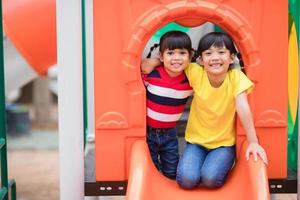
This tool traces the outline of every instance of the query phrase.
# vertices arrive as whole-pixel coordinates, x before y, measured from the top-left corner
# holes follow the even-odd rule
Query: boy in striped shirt
[[[159,46],[160,58],[163,64],[162,66],[157,67],[149,74],[143,74],[143,77],[147,92],[147,142],[152,159],[157,169],[161,171],[165,176],[172,179],[176,179],[176,173],[179,157],[177,136],[175,127],[177,122],[184,111],[185,105],[189,97],[192,93],[192,89],[189,84],[187,77],[185,75],[184,70],[190,62],[192,51],[191,40],[187,34],[179,31],[170,31],[163,35],[160,40]],[[142,66],[142,71],[147,72],[147,66]]]

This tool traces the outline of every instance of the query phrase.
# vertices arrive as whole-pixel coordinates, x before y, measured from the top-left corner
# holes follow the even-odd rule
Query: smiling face
[[[188,65],[190,61],[190,55],[188,50],[186,49],[181,49],[175,48],[177,49],[169,50],[171,49],[166,49],[161,56],[166,72],[170,75],[168,76],[174,77],[179,75],[184,72],[183,71]]]
[[[203,65],[209,77],[225,77],[226,74],[230,65],[234,62],[234,54],[230,54],[230,52],[225,46],[219,47],[215,46],[211,46],[210,48],[202,52],[201,56],[200,57],[200,64]]]

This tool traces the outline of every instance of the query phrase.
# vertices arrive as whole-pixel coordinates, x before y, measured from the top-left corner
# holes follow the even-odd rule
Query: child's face
[[[216,76],[217,75],[223,75],[228,72],[229,65],[233,63],[234,61],[234,54],[230,55],[230,51],[224,46],[223,47],[219,47],[211,46],[210,48],[202,52],[200,59],[200,64],[203,65],[208,74]]]
[[[190,61],[190,57],[189,53],[187,49],[176,49],[172,50],[166,49],[161,56],[161,59],[164,65],[165,69],[170,76],[173,77],[180,75],[183,71],[188,65]]]

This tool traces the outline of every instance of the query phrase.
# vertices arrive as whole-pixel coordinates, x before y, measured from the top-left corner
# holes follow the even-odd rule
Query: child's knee
[[[177,183],[181,188],[188,189],[192,189],[196,187],[199,183],[199,177],[196,176],[192,174],[187,174],[183,175],[181,174],[177,174],[176,179]]]
[[[201,177],[201,185],[208,188],[218,188],[223,186],[225,181],[224,178],[221,178],[217,176],[211,175],[205,175]]]

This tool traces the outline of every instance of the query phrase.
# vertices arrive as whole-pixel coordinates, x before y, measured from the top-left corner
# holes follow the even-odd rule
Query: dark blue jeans
[[[226,178],[234,163],[235,159],[235,146],[225,147],[221,147],[214,149],[208,149],[196,144],[187,143],[187,145],[180,159],[177,170],[177,174],[176,181],[182,188],[189,189],[195,188],[198,185],[209,188],[217,188],[222,186],[225,182]]]
[[[171,179],[175,179],[176,177],[176,172],[179,159],[178,146],[178,141],[175,128],[167,129],[157,129],[149,127],[147,127],[147,141],[150,153],[153,161],[157,169],[162,172],[165,176]]]

